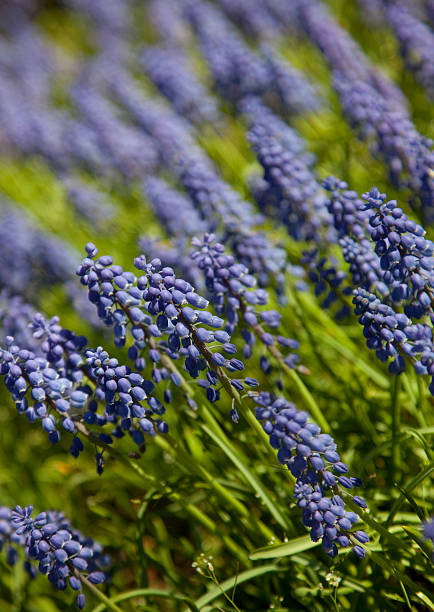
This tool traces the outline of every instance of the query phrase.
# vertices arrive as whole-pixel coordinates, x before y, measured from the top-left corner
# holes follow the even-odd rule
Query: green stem
[[[78,576],[82,583],[85,584],[88,589],[93,592],[94,595],[109,609],[113,612],[122,612],[122,609],[120,608],[110,599],[92,583],[86,578],[82,576]]]
[[[401,379],[399,375],[397,375],[392,378],[391,385],[392,431],[392,457],[391,468],[389,472],[390,484],[395,483],[395,478],[401,464],[401,445],[398,441],[400,434],[400,416],[399,395]]]

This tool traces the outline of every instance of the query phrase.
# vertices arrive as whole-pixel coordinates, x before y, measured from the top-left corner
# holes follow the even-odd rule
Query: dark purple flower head
[[[359,544],[369,542],[369,537],[363,530],[352,531],[355,524],[360,518],[357,514],[346,509],[342,494],[342,488],[352,491],[355,486],[361,486],[361,479],[348,477],[348,467],[341,461],[336,444],[330,435],[321,433],[320,427],[310,421],[307,413],[296,409],[295,405],[281,397],[277,398],[261,391],[256,399],[256,418],[261,421],[264,431],[268,434],[271,446],[278,451],[277,458],[282,465],[286,465],[296,479],[294,494],[298,506],[302,511],[303,524],[310,529],[310,534],[313,541],[321,540],[324,549],[332,558],[338,554],[338,547],[349,547],[352,543],[354,553],[360,557],[364,557],[365,551]],[[366,507],[366,502],[358,496],[356,502],[361,507]]]

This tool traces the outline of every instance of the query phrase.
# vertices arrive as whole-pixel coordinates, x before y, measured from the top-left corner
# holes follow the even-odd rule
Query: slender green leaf
[[[264,488],[256,477],[240,459],[232,449],[221,437],[216,435],[210,428],[203,424],[202,428],[225,453],[236,466],[240,472],[262,500],[269,510],[272,515],[276,520],[284,529],[288,529],[291,525],[287,518],[285,518],[273,502]]]
[[[306,535],[275,546],[269,546],[261,548],[253,552],[249,557],[252,560],[280,558],[290,556],[313,548],[319,545],[319,542],[313,542],[310,537],[311,536]]]
[[[277,572],[281,570],[278,566],[270,564],[251,569],[236,575],[226,580],[219,585],[212,588],[203,596],[196,600],[195,604],[200,610],[218,597],[222,595],[222,591],[226,592],[233,588],[234,586],[254,579],[267,573],[273,572]]]
[[[168,600],[184,602],[189,607],[192,612],[199,612],[198,606],[189,598],[183,595],[159,589],[145,588],[147,589],[137,589],[122,593],[108,600],[113,604],[131,599],[138,598],[148,598],[152,597],[168,599]],[[106,608],[108,604],[102,603],[95,607],[91,612],[103,612]]]

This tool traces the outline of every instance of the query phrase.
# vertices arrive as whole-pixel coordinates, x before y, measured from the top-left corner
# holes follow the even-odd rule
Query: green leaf
[[[288,542],[274,546],[269,546],[261,548],[253,552],[249,557],[252,561],[253,560],[280,558],[290,556],[310,549],[319,545],[319,542],[313,542],[310,537],[311,536],[306,535],[292,540]]]
[[[202,424],[202,428],[224,452],[234,464],[247,481],[262,500],[267,507],[274,518],[285,530],[289,528],[290,524],[273,502],[264,488],[256,477],[239,458],[237,454],[232,449],[222,438],[214,433],[210,428]]]
[[[270,564],[251,569],[236,575],[226,580],[217,586],[214,587],[205,594],[195,601],[195,604],[200,610],[222,594],[222,592],[226,592],[233,588],[234,586],[248,581],[270,572],[277,572],[281,570],[278,566]],[[100,611],[92,611],[96,612]]]
[[[405,492],[394,502],[387,521],[387,524],[390,524],[393,518],[404,502],[408,498],[408,494],[416,487],[420,484],[434,472],[434,462],[432,462],[415,477],[406,484],[407,485],[401,489]]]
[[[144,589],[138,589],[122,593],[108,600],[113,604],[139,597],[143,598],[154,597],[168,599],[168,600],[184,602],[192,612],[199,612],[199,608],[197,606],[192,600],[185,596],[180,594],[158,589],[146,588]],[[102,603],[94,608],[91,612],[102,612],[107,608],[106,604]]]

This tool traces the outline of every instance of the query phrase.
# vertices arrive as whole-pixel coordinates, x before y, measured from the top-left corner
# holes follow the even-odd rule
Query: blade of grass
[[[218,588],[217,585],[211,589],[204,595],[195,601],[196,606],[200,610],[221,595],[223,590],[225,592],[233,588],[235,584],[241,584],[248,581],[263,575],[267,573],[280,571],[280,567],[271,564],[262,566],[237,574],[221,583]]]
[[[293,539],[288,542],[274,546],[269,546],[258,549],[249,555],[250,560],[272,559],[290,556],[313,548],[319,545],[319,541],[314,543],[308,535],[307,535]]]

